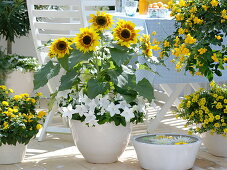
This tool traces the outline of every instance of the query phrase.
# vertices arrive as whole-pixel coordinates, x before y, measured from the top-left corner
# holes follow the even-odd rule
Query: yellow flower
[[[152,49],[156,51],[160,50],[161,49],[158,45],[154,45],[153,47],[152,45]]]
[[[163,44],[165,48],[166,47],[169,47],[170,45],[170,43],[169,42],[165,40]]]
[[[37,131],[38,130],[42,128],[42,125],[41,124],[37,124],[36,127]]]
[[[8,129],[9,125],[8,122],[4,122],[3,125],[4,126],[3,129]]]
[[[205,53],[206,53],[207,49],[205,48],[200,48],[198,51],[201,55]]]
[[[143,54],[149,57],[151,57],[153,55],[152,48],[150,41],[150,35],[144,34],[143,34],[141,38],[140,36],[140,42],[142,43],[141,47],[143,50],[142,49]]]
[[[192,135],[194,133],[192,131],[188,131],[188,135]]]
[[[29,94],[25,93],[24,94],[20,94],[21,97],[24,98],[29,97]]]
[[[189,44],[193,44],[196,43],[196,39],[194,38],[189,34],[188,33],[185,39],[185,43]]]
[[[198,9],[194,6],[190,9],[190,13],[195,13],[197,10]]]
[[[157,34],[156,33],[154,30],[152,33],[153,36]]]
[[[159,40],[158,42],[156,38],[154,38],[152,42],[152,44],[160,45],[158,44],[160,44]]]
[[[85,53],[91,51],[95,51],[97,46],[99,46],[100,42],[99,43],[100,36],[95,31],[93,28],[81,28],[80,31],[81,32],[77,34],[75,39],[76,45],[77,48],[81,51]]]
[[[11,92],[9,93],[14,93],[13,89],[7,89]]]
[[[222,12],[221,10],[221,14],[222,18],[227,19],[227,10],[223,10]],[[225,20],[224,21],[225,23]]]
[[[215,123],[214,125],[216,128],[220,127],[219,123]]]
[[[187,144],[189,143],[183,142],[178,142],[176,143],[174,144],[176,145],[180,145]]]
[[[216,115],[215,118],[216,120],[220,120],[221,116],[220,118],[220,115]]]
[[[216,53],[212,53],[214,54],[210,57],[215,61],[213,62],[219,62],[219,58],[218,60],[217,55]]]
[[[215,35],[215,37],[216,39],[221,40],[222,38],[222,37],[218,35],[219,36]]]
[[[181,21],[184,20],[184,16],[181,14],[179,13],[175,16],[177,21]]]
[[[6,90],[7,89],[6,86],[2,85],[0,85],[0,87],[1,89]]]
[[[227,133],[227,128],[226,129],[225,127],[224,132]]]
[[[218,6],[219,2],[216,0],[212,0],[210,3],[213,7]]]
[[[43,95],[41,92],[37,92],[36,95],[37,96],[39,97]]]
[[[2,101],[2,105],[5,106],[9,106],[9,103],[6,101]]]
[[[182,7],[186,6],[185,0],[180,0],[179,3],[180,7]]]
[[[57,56],[57,58],[62,58],[67,54],[69,54],[69,50],[73,48],[70,47],[71,43],[72,42],[70,42],[65,38],[61,38],[57,39],[52,42],[49,50],[52,55],[52,56],[50,56],[51,58],[54,54],[54,56]]]
[[[185,30],[183,28],[179,28],[178,31],[178,32],[180,35],[185,33]]]
[[[38,111],[38,116],[36,117],[41,118],[46,115],[46,112],[44,111],[40,111],[39,113]]]
[[[202,7],[206,12],[209,7],[205,5],[202,5]]]
[[[224,103],[227,103],[227,99],[224,99]]]
[[[135,30],[135,24],[130,21],[119,20],[119,22],[117,24],[116,28],[113,29],[113,34],[114,40],[118,41],[118,43],[122,46],[130,47],[131,44],[136,44],[138,40],[137,39],[139,30]]]
[[[90,26],[93,27],[95,30],[102,31],[105,29],[110,29],[108,28],[112,27],[113,20],[112,19],[112,15],[108,14],[104,12],[97,11],[96,15],[92,14],[90,15],[91,19],[91,20],[88,21],[93,24]]]
[[[195,24],[202,24],[203,22],[203,20],[198,18],[199,17],[195,17],[193,20]]]

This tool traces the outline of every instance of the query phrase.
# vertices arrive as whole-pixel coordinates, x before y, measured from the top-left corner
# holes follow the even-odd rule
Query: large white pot
[[[4,144],[0,146],[0,164],[12,164],[22,162],[24,158],[27,147],[27,145],[21,144],[16,143],[18,144],[14,145],[7,145],[9,144],[4,145]]]
[[[227,137],[223,137],[222,135],[217,135],[219,134],[210,135],[207,131],[207,133],[202,134],[202,137],[204,145],[207,149],[209,153],[214,154],[212,155],[218,156],[227,157]]]
[[[15,94],[18,94],[27,93],[31,95],[33,91],[34,86],[33,83],[33,72],[22,72],[18,70],[17,71],[13,71],[13,72],[7,75],[6,82],[6,86],[14,90]]]
[[[82,122],[75,120],[70,120],[70,126],[72,133],[74,141],[79,150],[87,161],[93,163],[109,163],[116,162],[120,156],[124,151],[129,141],[131,130],[131,125],[127,123],[126,127],[122,126],[123,125],[117,126],[115,126],[114,123],[108,123],[101,125],[97,125],[94,127],[89,127],[83,122]]]
[[[162,145],[147,143],[139,141],[138,142],[138,138],[139,138],[152,135],[180,135],[178,134],[144,134],[146,135],[141,135],[133,137],[133,144],[135,148],[137,155],[139,161],[142,168],[150,170],[184,170],[192,168],[194,164],[196,157],[196,155],[199,149],[201,142],[200,138],[196,137],[192,137],[194,138],[196,142],[187,144],[179,145]],[[191,137],[193,136],[184,135],[184,136]]]

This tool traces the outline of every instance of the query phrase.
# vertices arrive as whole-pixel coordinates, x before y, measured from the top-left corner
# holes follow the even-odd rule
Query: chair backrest
[[[63,37],[75,37],[75,33],[78,32],[80,28],[84,27],[82,12],[81,0],[27,0],[27,5],[30,22],[30,25],[32,33],[33,39],[37,54],[37,56],[41,64],[45,64],[48,61],[49,57],[47,57],[48,47],[43,47],[49,40],[58,38]],[[48,86],[51,93],[54,92],[56,87],[52,87]],[[51,83],[54,84],[56,83]]]
[[[89,15],[91,14],[95,14],[97,10],[98,11],[105,11],[109,13],[111,13],[115,12],[115,8],[116,4],[115,0],[81,0],[82,10],[84,19],[83,17],[83,19],[86,27],[87,26],[90,24],[88,22],[90,18]]]

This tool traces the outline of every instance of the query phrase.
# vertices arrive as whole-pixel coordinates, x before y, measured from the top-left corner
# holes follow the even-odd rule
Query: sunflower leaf
[[[58,60],[62,67],[67,71],[69,70],[69,63],[68,65],[69,61],[68,62],[69,58],[69,55],[66,55],[62,58],[58,58]]]
[[[116,48],[110,48],[110,52],[113,60],[118,66],[121,66],[123,64],[127,65],[134,56],[135,55],[131,55],[126,52],[126,51]]]
[[[88,81],[87,88],[87,93],[89,98],[91,98],[91,99],[96,97],[97,95],[105,93],[109,87],[109,84],[106,82],[101,82],[97,80],[93,79],[91,79]]]
[[[66,74],[61,77],[61,83],[59,87],[59,91],[68,90],[66,89],[71,89],[72,87],[75,83],[78,78],[78,74],[79,75],[77,71],[73,69],[73,70],[67,72]]]
[[[50,60],[46,65],[36,72],[35,71],[34,78],[34,82],[33,80],[34,86],[34,90],[38,89],[38,88],[42,87],[48,83],[48,80],[54,77],[59,74],[60,68],[60,64],[58,64],[54,65],[52,61]]]
[[[71,69],[76,65],[82,61],[86,61],[90,58],[92,57],[92,52],[84,53],[83,53],[78,50],[74,50],[70,56],[69,57],[68,61],[69,65],[69,69]]]

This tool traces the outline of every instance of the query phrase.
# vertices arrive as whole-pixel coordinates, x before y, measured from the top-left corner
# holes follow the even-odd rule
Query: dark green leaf
[[[78,77],[78,72],[77,74],[76,70],[73,70],[69,71],[64,75],[61,77],[61,83],[59,87],[59,91],[61,91],[72,88],[72,87],[75,83],[75,82]]]
[[[82,61],[87,61],[92,55],[92,53],[91,52],[87,53],[83,53],[77,50],[74,50],[68,60],[70,61],[68,61],[69,63],[69,69],[71,69],[77,64]]]
[[[128,64],[133,57],[134,57],[133,55],[129,55],[126,51],[123,51],[119,49],[115,48],[111,48],[110,51],[113,61],[119,66],[121,66],[123,64]]]
[[[97,95],[101,94],[104,94],[107,90],[109,88],[109,84],[105,82],[98,82],[100,81],[93,79],[91,79],[88,81],[87,88],[88,97],[92,99],[93,97],[94,99]]]
[[[147,79],[143,78],[141,81],[140,80],[136,86],[136,89],[139,94],[140,95],[147,99],[148,99],[149,102],[153,101],[151,100],[154,99],[154,91],[153,87]]]

